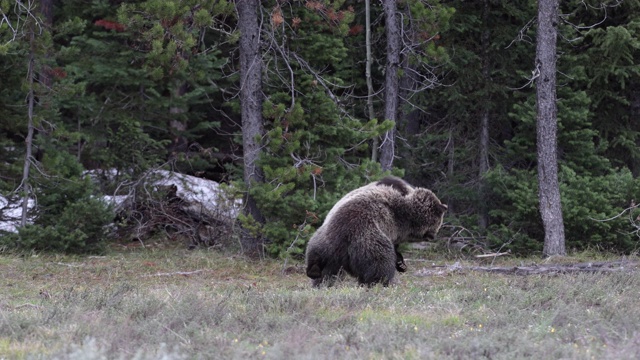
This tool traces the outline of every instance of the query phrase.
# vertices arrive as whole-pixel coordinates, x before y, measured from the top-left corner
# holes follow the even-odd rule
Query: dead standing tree
[[[34,134],[35,130],[34,111],[36,103],[36,36],[42,32],[42,21],[38,17],[36,11],[36,4],[34,0],[28,1],[17,1],[14,3],[10,13],[5,12],[5,9],[0,9],[0,24],[7,29],[8,39],[1,44],[3,48],[14,42],[19,41],[24,38],[28,41],[27,79],[26,83],[27,93],[27,135],[25,139],[25,158],[23,168],[23,173],[20,185],[15,191],[22,192],[22,213],[20,226],[25,226],[27,222],[27,217],[28,203],[32,196],[32,190],[30,179],[31,164],[35,160],[32,154]],[[45,0],[44,5],[48,4]]]
[[[556,49],[558,21],[558,0],[538,0],[538,23],[535,68],[536,93],[537,97],[537,139],[539,206],[545,233],[543,252],[545,256],[560,255],[566,255],[564,228],[558,179],[557,142],[556,70]]]
[[[238,15],[238,26],[241,34],[239,54],[240,58],[240,92],[243,148],[244,166],[244,179],[247,189],[247,194],[245,198],[245,214],[260,223],[264,222],[264,218],[260,212],[255,201],[250,194],[251,185],[255,182],[262,182],[264,178],[262,170],[257,164],[262,147],[261,140],[264,130],[262,115],[263,94],[262,89],[262,62],[260,48],[260,36],[261,24],[259,15],[261,3],[257,0],[237,0],[236,4]],[[260,252],[262,240],[256,236],[247,233],[242,235],[243,252],[250,256],[257,256]]]
[[[408,136],[417,135],[418,130],[416,113],[422,111],[419,106],[412,103],[413,96],[427,90],[442,85],[434,67],[423,59],[430,58],[425,48],[426,44],[439,38],[437,33],[431,35],[425,39],[424,35],[431,32],[438,25],[425,20],[418,16],[414,17],[408,3],[404,3],[404,8],[400,9],[396,0],[382,1],[385,30],[386,52],[384,90],[384,120],[389,120],[393,122],[393,127],[382,136],[382,140],[378,149],[378,141],[374,141],[372,160],[379,160],[383,170],[391,170],[396,154],[396,140],[402,140],[403,135]],[[406,105],[409,110],[407,114],[399,114],[402,105]],[[397,132],[401,121],[406,122],[399,129],[404,128],[404,135]],[[369,99],[374,93],[373,89],[369,87]],[[402,69],[402,76],[399,75],[398,69]],[[415,58],[421,61],[408,61]],[[377,150],[381,151],[378,157]]]
[[[396,122],[399,99],[399,80],[397,71],[400,64],[401,34],[399,23],[399,17],[397,13],[397,4],[396,0],[382,1],[385,17],[385,25],[387,45],[386,51],[385,94],[385,99],[384,112],[385,120],[391,120],[394,124],[393,128],[383,134],[383,139],[381,145],[380,163],[383,170],[388,172],[392,168],[395,155],[395,142]]]

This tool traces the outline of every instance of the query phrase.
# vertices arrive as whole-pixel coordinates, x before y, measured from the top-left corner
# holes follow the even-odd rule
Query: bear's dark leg
[[[313,279],[317,279],[322,277],[322,273],[326,264],[325,258],[322,253],[309,249],[306,258],[306,274],[309,278]]]
[[[345,272],[339,262],[335,261],[337,259],[328,260],[324,257],[315,253],[310,253],[307,262],[307,266],[306,273],[308,277],[312,279],[312,286],[318,287],[324,284],[330,287],[334,284],[337,279],[344,278],[344,272]]]
[[[352,243],[349,249],[351,273],[357,277],[359,283],[363,285],[372,286],[376,284],[381,284],[386,286],[393,280],[396,270],[396,256],[393,245],[387,238],[381,236],[378,238],[369,239],[364,243]]]
[[[399,272],[406,272],[407,268],[408,268],[401,253],[398,250],[399,245],[397,243],[394,247],[396,258],[396,270]]]
[[[309,263],[306,270],[306,274],[309,278],[313,279],[317,279],[321,277],[322,275],[322,268],[319,263]]]

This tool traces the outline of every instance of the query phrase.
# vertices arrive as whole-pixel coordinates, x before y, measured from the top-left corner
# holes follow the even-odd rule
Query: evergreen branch
[[[340,110],[341,114],[349,118],[353,118],[349,113],[345,111],[341,105],[341,102],[335,94],[331,90],[327,84],[329,84],[334,87],[342,88],[347,89],[351,86],[340,86],[336,84],[331,83],[327,80],[322,77],[318,72],[314,71],[309,63],[301,57],[294,52],[291,52],[292,55],[300,65],[307,69],[308,72],[312,74],[319,84],[324,88],[326,93],[332,101],[336,104],[338,109]]]

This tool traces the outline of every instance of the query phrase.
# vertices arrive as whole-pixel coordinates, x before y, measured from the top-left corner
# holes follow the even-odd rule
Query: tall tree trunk
[[[399,81],[397,71],[400,64],[400,59],[401,35],[397,13],[397,0],[382,1],[385,15],[385,20],[387,47],[387,59],[385,79],[385,120],[390,120],[394,123],[393,128],[384,134],[381,146],[380,162],[383,171],[387,171],[392,168],[395,155],[395,137],[399,90]]]
[[[375,117],[373,102],[374,91],[372,81],[371,66],[372,62],[371,39],[370,0],[365,0],[365,35],[366,57],[365,75],[368,93],[367,98],[367,107],[369,120],[373,120]],[[375,137],[372,142],[372,153],[371,157],[372,161],[377,162],[378,156],[379,139]]]
[[[260,49],[260,29],[259,14],[260,0],[237,0],[236,5],[239,17],[240,41],[240,79],[241,89],[240,93],[244,166],[244,181],[248,190],[245,199],[245,215],[249,216],[259,223],[264,223],[264,218],[260,212],[254,199],[249,193],[253,183],[265,181],[262,170],[257,164],[262,146],[261,139],[264,133],[262,114],[263,95],[262,90],[262,63]],[[241,241],[244,253],[250,256],[256,256],[261,253],[262,239],[247,233],[242,236]]]
[[[556,94],[556,50],[558,15],[558,0],[538,0],[538,19],[536,60],[535,64],[538,76],[536,80],[537,110],[537,150],[540,211],[545,233],[543,252],[545,256],[560,255],[566,254],[564,228],[558,179],[557,146],[557,117]]]
[[[21,181],[23,194],[22,211],[20,224],[23,228],[27,224],[28,205],[32,190],[30,179],[30,167],[33,160],[33,143],[35,134],[34,117],[34,112],[36,96],[35,42],[35,30],[40,26],[44,26],[46,31],[50,31],[53,23],[53,0],[40,0],[38,8],[38,13],[42,19],[39,25],[35,23],[39,20],[34,16],[28,18],[27,21],[31,22],[29,26],[29,51],[27,75],[27,87],[28,85],[27,104],[27,136],[25,140],[25,158],[23,166],[23,175]],[[48,64],[43,64],[39,72],[39,82],[43,90],[40,99],[42,108],[49,108],[50,104],[48,94],[51,90],[52,84],[51,72]],[[50,54],[48,51],[45,56],[48,58]]]
[[[487,100],[483,106],[481,111],[480,122],[480,136],[479,159],[479,227],[482,229],[487,229],[489,221],[488,210],[486,204],[486,197],[487,187],[485,179],[485,175],[489,170],[489,124],[490,110],[488,106],[489,99],[485,99]],[[482,16],[484,29],[481,36],[482,54],[482,73],[485,85],[488,86],[490,79],[489,44],[490,46],[489,15],[489,0],[484,0]]]
[[[28,84],[28,132],[25,141],[26,150],[23,168],[22,186],[23,196],[21,221],[20,223],[21,227],[25,226],[27,222],[28,203],[31,196],[30,173],[30,167],[32,159],[32,146],[34,134],[34,125],[33,120],[35,91],[34,88],[35,67],[34,50],[34,34],[33,25],[29,35],[30,47],[27,78]]]
[[[630,85],[628,85],[629,92],[630,108],[630,119],[640,119],[640,83],[634,80],[632,80]],[[632,156],[628,163],[634,177],[640,176],[640,159],[634,156]],[[636,140],[636,146],[640,149],[640,140]]]

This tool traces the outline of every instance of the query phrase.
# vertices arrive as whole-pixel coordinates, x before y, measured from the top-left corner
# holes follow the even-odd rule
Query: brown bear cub
[[[306,253],[306,272],[315,287],[325,282],[330,286],[337,276],[343,271],[357,278],[360,284],[371,286],[379,283],[386,286],[394,278],[396,270],[403,272],[407,270],[403,257],[398,251],[398,244],[405,242],[414,242],[434,239],[443,222],[443,218],[447,208],[432,191],[424,188],[415,188],[403,180],[395,177],[387,177],[350,192],[337,202],[327,215],[323,224],[317,230],[308,242]]]

